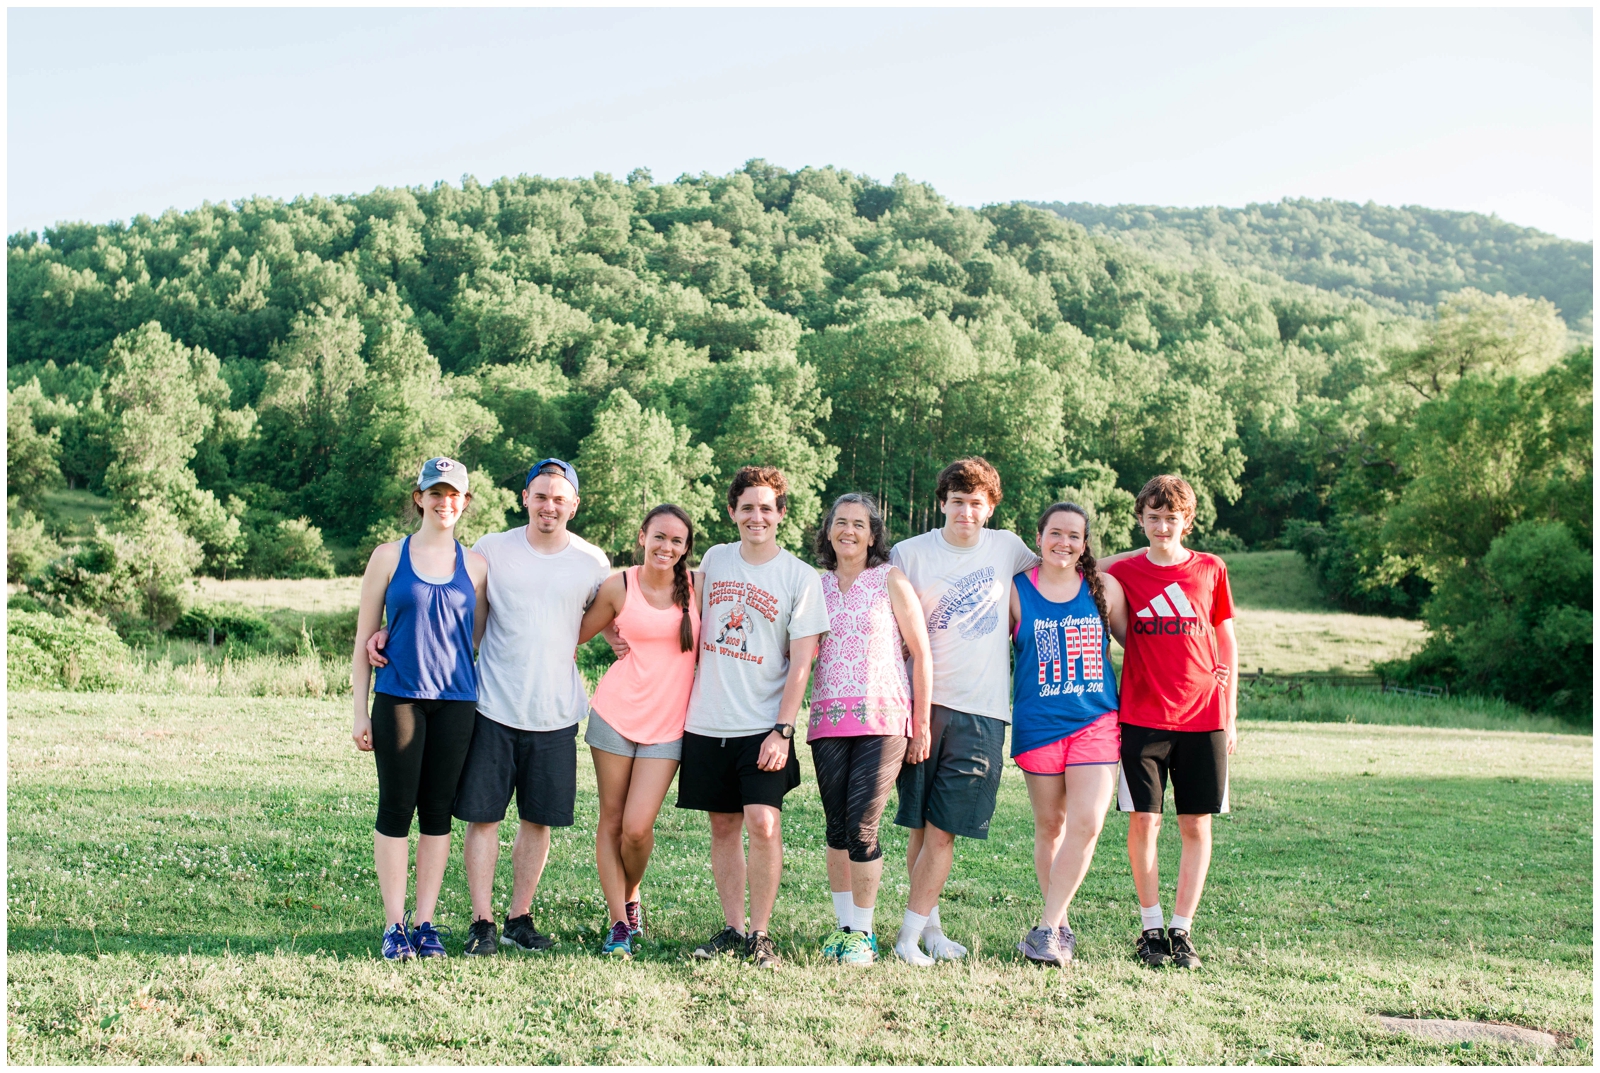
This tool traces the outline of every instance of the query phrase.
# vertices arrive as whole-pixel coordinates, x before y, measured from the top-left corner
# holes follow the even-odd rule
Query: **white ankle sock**
[[[1159,929],[1163,927],[1163,914],[1159,902],[1152,906],[1148,907],[1140,906],[1142,930]]]
[[[938,932],[942,932],[942,926],[940,920],[939,907],[936,903],[928,915],[928,921],[925,930],[932,930]]]
[[[1171,919],[1169,929],[1183,930],[1188,933],[1191,930],[1192,918],[1180,916],[1175,914]]]
[[[871,935],[874,927],[873,922],[875,906],[868,906],[864,907],[852,904],[852,911],[853,921],[850,926],[853,931]]]
[[[831,895],[838,923],[840,929],[853,927],[853,917],[854,913],[853,896],[850,891],[832,891]]]
[[[908,907],[904,916],[902,930],[914,936],[919,937],[928,925],[929,917],[913,913]]]

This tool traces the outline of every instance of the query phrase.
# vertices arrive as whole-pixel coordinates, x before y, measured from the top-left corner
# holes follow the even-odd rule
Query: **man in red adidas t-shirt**
[[[1122,583],[1130,613],[1120,694],[1121,770],[1118,809],[1131,813],[1128,840],[1130,863],[1141,906],[1142,933],[1137,945],[1139,957],[1149,966],[1201,967],[1190,933],[1211,857],[1211,814],[1228,812],[1228,757],[1236,748],[1238,651],[1233,628],[1233,608],[1225,564],[1216,556],[1183,548],[1182,539],[1193,527],[1197,501],[1190,485],[1178,476],[1162,475],[1149,480],[1136,499],[1136,515],[1151,545],[1145,550],[1102,560],[1102,568]],[[1165,933],[1160,905],[1157,842],[1169,775],[1183,846],[1173,916]]]

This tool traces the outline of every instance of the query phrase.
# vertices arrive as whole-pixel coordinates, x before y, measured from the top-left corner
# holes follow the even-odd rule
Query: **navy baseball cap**
[[[459,462],[445,457],[435,457],[423,463],[418,479],[418,490],[425,490],[438,483],[445,483],[464,493],[469,492],[469,481],[467,469]]]
[[[579,487],[579,481],[575,468],[569,463],[563,460],[555,458],[548,458],[534,464],[530,469],[525,482],[525,486],[530,483],[544,467],[552,465],[558,467],[569,482],[577,493]]]

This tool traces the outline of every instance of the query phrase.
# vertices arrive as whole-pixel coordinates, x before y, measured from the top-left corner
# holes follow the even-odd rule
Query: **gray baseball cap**
[[[435,457],[423,463],[418,479],[418,490],[425,490],[438,483],[445,483],[463,493],[469,492],[469,481],[467,469],[459,462],[445,457]]]

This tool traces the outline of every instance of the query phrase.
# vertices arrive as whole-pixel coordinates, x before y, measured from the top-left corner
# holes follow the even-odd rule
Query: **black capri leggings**
[[[826,845],[833,850],[847,850],[851,861],[865,863],[882,857],[877,833],[889,794],[901,769],[910,739],[900,736],[865,735],[814,739],[810,742],[817,781],[826,817]]]
[[[372,735],[379,787],[379,800],[376,829],[379,834],[399,838],[408,838],[414,813],[418,815],[421,835],[447,835],[451,833],[451,808],[475,724],[476,701],[404,698],[375,692],[372,709]]]

